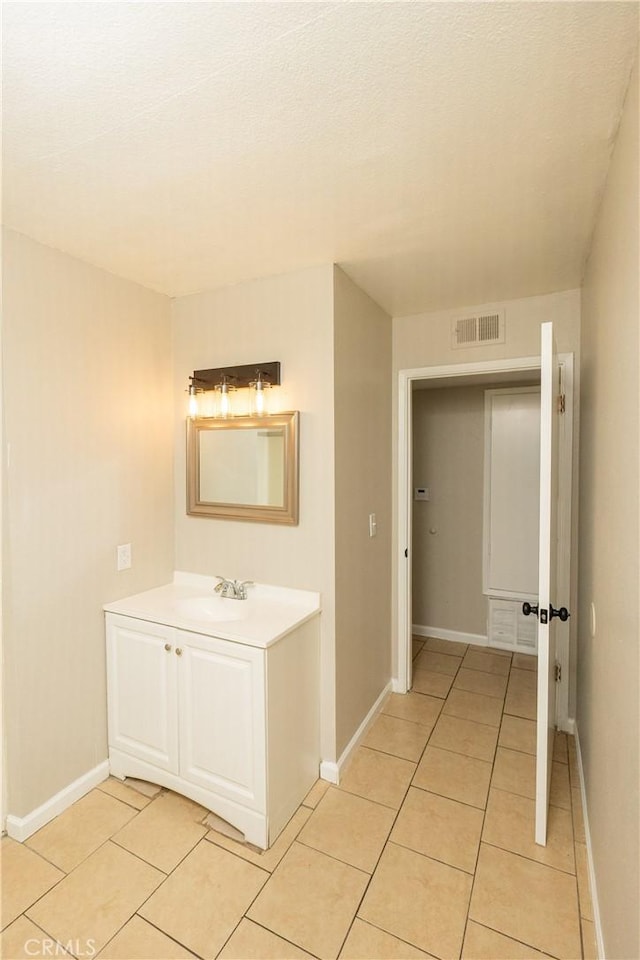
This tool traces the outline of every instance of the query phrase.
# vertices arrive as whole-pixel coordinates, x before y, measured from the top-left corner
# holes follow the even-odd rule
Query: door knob
[[[177,656],[182,656],[183,651],[182,650],[182,649],[178,647],[175,652]]]
[[[565,606],[562,607],[556,610],[551,604],[549,616],[551,621],[554,617],[558,617],[562,622],[566,622],[569,618],[570,614]]]
[[[522,612],[524,616],[528,616],[533,613],[537,618],[538,614],[538,604],[533,605],[525,601],[522,606]]]
[[[167,643],[165,643],[164,647],[165,651],[170,652],[172,649],[171,644]]]

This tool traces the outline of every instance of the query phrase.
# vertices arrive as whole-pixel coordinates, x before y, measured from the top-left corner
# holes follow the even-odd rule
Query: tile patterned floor
[[[535,760],[535,659],[433,639],[414,641],[414,691],[405,696],[390,695],[357,751],[338,789],[319,780],[272,848],[263,853],[206,826],[207,811],[184,798],[144,783],[107,780],[22,844],[2,839],[2,956],[7,960],[51,955],[106,960],[260,960],[298,958],[358,960],[406,960],[429,957],[451,960],[523,960],[546,957],[588,960],[596,956],[574,740],[558,734],[554,757],[548,846],[533,844]]]

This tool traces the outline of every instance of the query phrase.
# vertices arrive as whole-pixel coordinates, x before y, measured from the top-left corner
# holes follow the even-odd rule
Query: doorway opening
[[[397,545],[398,568],[397,577],[397,646],[395,652],[394,690],[404,693],[412,687],[412,639],[414,625],[425,630],[442,626],[425,617],[425,607],[417,597],[414,605],[413,581],[416,562],[423,563],[425,551],[437,554],[443,546],[438,523],[423,523],[426,545],[413,542],[414,515],[421,510],[423,521],[428,514],[429,499],[437,493],[430,486],[429,478],[414,471],[414,446],[413,442],[414,398],[417,393],[440,391],[442,396],[446,395],[444,388],[457,388],[461,394],[482,396],[485,390],[540,384],[540,357],[527,357],[507,360],[440,366],[399,371]],[[463,642],[486,643],[491,628],[486,625],[490,612],[504,623],[512,617],[516,638],[519,630],[523,649],[530,636],[519,613],[522,605],[504,598],[501,608],[499,591],[492,607],[488,602],[487,577],[487,559],[485,554],[482,584],[478,582],[477,563],[483,564],[482,558],[476,557],[475,587],[472,597],[468,583],[449,584],[447,597],[439,595],[440,609],[444,610],[459,587],[458,612],[445,623],[458,625],[438,631],[442,639],[459,639]],[[561,391],[566,398],[559,447],[560,460],[558,566],[563,596],[569,596],[571,584],[571,521],[573,406],[573,355],[561,355]],[[559,729],[573,731],[569,716],[570,638],[569,625],[563,625],[559,638],[557,653],[559,678],[556,691],[556,723]],[[477,549],[482,551],[486,515],[475,520]],[[484,466],[476,463],[474,472],[463,479],[475,484]],[[438,475],[442,481],[447,475],[446,469]],[[464,498],[464,482],[458,494]],[[479,498],[483,500],[484,483]]]

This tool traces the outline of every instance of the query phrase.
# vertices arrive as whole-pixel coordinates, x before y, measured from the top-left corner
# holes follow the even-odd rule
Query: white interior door
[[[560,377],[558,357],[553,334],[553,323],[543,323],[541,330],[541,375],[540,494],[538,634],[537,739],[535,843],[546,845],[549,794],[556,718],[555,647],[555,619],[557,614],[552,604],[558,603],[556,569],[557,549],[558,453]]]
[[[406,605],[408,633],[407,641],[406,684],[406,691],[411,691],[413,682],[413,609],[412,586],[413,554],[413,502],[412,497],[413,481],[413,401],[412,392],[409,390],[407,408],[406,447],[406,463],[407,467],[406,480],[406,504],[407,508],[406,545],[403,558],[398,558],[405,571],[405,594],[404,601]],[[403,599],[401,594],[400,600],[402,604]]]

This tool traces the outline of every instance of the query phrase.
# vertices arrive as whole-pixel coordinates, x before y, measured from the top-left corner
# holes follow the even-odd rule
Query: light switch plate
[[[120,571],[131,568],[132,564],[132,560],[131,543],[118,545],[117,550],[117,570]]]

